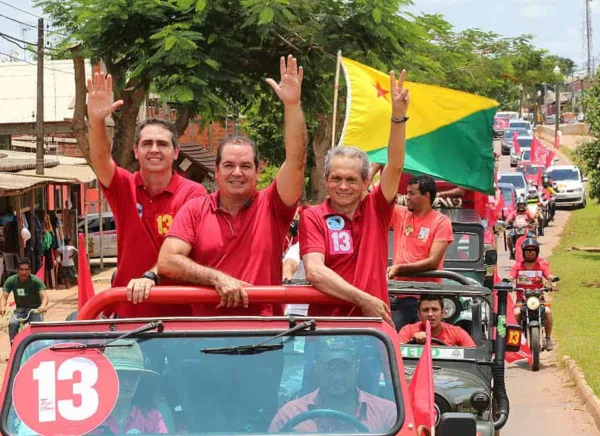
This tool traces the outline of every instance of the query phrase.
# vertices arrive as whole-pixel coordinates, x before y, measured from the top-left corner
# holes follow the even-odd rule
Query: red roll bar
[[[327,295],[310,286],[256,286],[246,288],[251,303],[265,304],[344,304],[348,303]],[[154,286],[149,297],[145,302],[159,304],[175,304],[179,305],[200,304],[219,304],[220,299],[214,288],[208,287],[173,286]],[[77,320],[88,320],[97,318],[103,310],[115,304],[122,303],[128,303],[125,286],[106,290],[97,294],[86,303],[78,314]]]

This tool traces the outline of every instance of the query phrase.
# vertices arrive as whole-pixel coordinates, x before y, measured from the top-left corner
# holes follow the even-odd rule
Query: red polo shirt
[[[286,236],[296,211],[296,206],[287,207],[281,200],[274,181],[270,186],[263,190],[255,192],[242,210],[234,217],[219,208],[219,192],[214,193],[201,200],[188,203],[177,215],[169,232],[169,237],[176,237],[192,246],[190,258],[201,265],[218,270],[240,280],[256,285],[282,285],[282,261]],[[251,305],[247,308],[217,309],[213,306],[197,305],[194,309],[194,315],[203,316],[217,315],[221,316],[250,315],[258,315],[269,316],[273,314],[272,305]]]
[[[460,327],[442,322],[442,331],[437,335],[432,335],[432,337],[440,340],[449,346],[470,347],[477,347],[470,335]],[[409,343],[415,333],[420,332],[424,332],[425,328],[422,322],[420,321],[415,323],[406,325],[399,331],[398,338],[401,344]],[[431,344],[435,346],[439,344]]]
[[[139,172],[132,173],[115,165],[115,172],[109,187],[101,186],[113,213],[117,234],[117,272],[114,283],[115,287],[126,286],[131,279],[141,277],[143,273],[151,269],[156,264],[160,247],[166,236],[176,214],[188,200],[207,195],[205,188],[199,184],[174,173],[168,186],[161,192],[152,196],[148,193]],[[116,311],[122,316],[154,316],[154,311],[158,306],[146,304],[122,305]],[[137,206],[141,206],[141,217]],[[164,316],[164,310],[157,313]]]
[[[352,285],[376,297],[389,304],[386,273],[388,257],[388,240],[389,224],[395,205],[388,202],[378,185],[373,191],[362,200],[352,220],[346,216],[333,210],[328,200],[303,212],[300,219],[300,247],[302,256],[311,253],[322,253],[325,257],[325,265]],[[360,309],[350,306],[327,306],[311,305],[309,312],[311,316],[362,316]]]

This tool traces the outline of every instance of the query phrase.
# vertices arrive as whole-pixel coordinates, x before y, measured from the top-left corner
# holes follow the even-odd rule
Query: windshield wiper
[[[100,343],[92,343],[73,345],[68,345],[64,346],[58,345],[49,348],[53,351],[78,350],[87,349],[93,349],[111,347],[130,347],[134,345],[132,343],[120,344],[112,344],[116,341],[127,338],[133,337],[141,333],[144,333],[152,330],[156,330],[161,334],[164,330],[164,326],[163,322],[159,320],[160,321],[153,321],[134,330],[129,331],[114,339]]]
[[[291,336],[298,332],[309,329],[313,329],[316,325],[316,321],[312,319],[295,326],[277,335],[272,337],[267,340],[257,344],[233,346],[232,347],[206,348],[199,350],[203,353],[208,354],[248,355],[259,354],[268,351],[283,349],[284,345],[283,342],[276,344],[268,344],[272,341],[285,336]]]

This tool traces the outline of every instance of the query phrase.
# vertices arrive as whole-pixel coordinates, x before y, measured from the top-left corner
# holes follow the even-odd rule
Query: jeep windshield
[[[480,250],[481,243],[480,236],[475,233],[466,233],[456,232],[453,234],[454,240],[448,248],[445,256],[445,260],[450,261],[478,261],[481,255]]]
[[[46,404],[58,404],[56,414],[60,413],[60,402],[68,401],[78,407],[85,403],[91,392],[100,398],[98,403],[113,401],[116,405],[90,434],[266,434],[271,433],[346,434],[355,433],[384,435],[398,432],[404,418],[403,403],[399,388],[399,378],[392,340],[379,332],[365,329],[323,330],[297,332],[292,336],[277,338],[268,344],[282,344],[259,354],[205,353],[206,349],[224,349],[263,343],[282,331],[243,331],[175,332],[166,330],[162,333],[150,333],[143,337],[120,339],[104,349],[86,349],[88,353],[103,353],[115,370],[118,386],[113,399],[100,392],[112,382],[99,376],[95,384],[85,382],[84,372],[72,374],[62,387],[57,386]],[[41,367],[35,357],[50,351],[61,359],[74,360],[83,352],[61,344],[103,343],[118,336],[94,333],[34,334],[18,346],[10,373],[12,387],[20,369],[25,373],[29,362],[36,365],[31,390],[40,389],[40,399],[43,382],[36,382]],[[22,412],[13,391],[2,406],[2,433],[20,435],[36,434],[21,417],[31,414]],[[121,408],[131,410],[130,421],[118,421],[117,417]],[[30,400],[26,406],[38,414],[38,402]],[[75,387],[86,383],[86,395],[78,394]],[[56,360],[58,379],[61,371]]]

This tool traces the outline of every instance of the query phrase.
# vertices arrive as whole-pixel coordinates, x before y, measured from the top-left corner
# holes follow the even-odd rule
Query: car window
[[[524,150],[522,156],[522,160],[526,161],[530,160],[530,150],[528,149],[526,150]]]
[[[458,232],[453,234],[454,240],[448,248],[445,257],[445,261],[475,261],[479,259],[481,255],[480,250],[480,243],[481,243],[479,235],[472,233],[462,233]]]
[[[510,126],[512,128],[520,128],[529,129],[530,127],[529,123],[527,122],[519,122],[511,121]]]
[[[508,188],[501,188],[501,190],[505,203],[510,204],[512,204],[513,199],[512,194],[512,190]]]
[[[547,174],[549,178],[556,182],[557,181],[579,181],[580,179],[578,171],[571,169],[556,169],[548,172]]]
[[[518,168],[519,171],[526,175],[537,175],[540,167],[531,165],[527,165],[529,166],[522,166]]]
[[[516,188],[524,188],[525,186],[525,181],[522,175],[518,174],[513,175],[509,174],[499,176],[499,182],[502,183],[506,183],[511,184]]]
[[[401,376],[391,364],[387,353],[392,351],[392,344],[369,332],[360,333],[355,330],[352,334],[336,334],[287,337],[269,342],[273,344],[283,344],[282,348],[249,355],[221,354],[207,354],[201,350],[261,343],[271,336],[221,336],[201,337],[186,333],[186,337],[163,334],[137,341],[142,353],[138,360],[143,360],[143,371],[137,389],[118,395],[132,395],[132,403],[147,413],[162,416],[170,434],[262,434],[273,432],[321,434],[325,433],[348,434],[357,432],[356,422],[361,410],[371,407],[379,411],[372,421],[363,422],[367,427],[367,433],[386,434],[396,425],[397,417],[404,417],[400,394],[392,380]],[[353,392],[361,403],[356,415],[351,414],[350,419],[332,417],[322,424],[300,417],[297,426],[287,429],[282,427],[289,419],[309,410],[327,408],[319,405],[326,395],[334,396],[344,392]],[[39,350],[62,342],[97,343],[99,339],[79,338],[75,339],[35,340],[18,349],[16,357],[21,356],[21,366]],[[111,360],[117,372],[119,381],[133,361],[124,361],[128,349],[123,346],[103,350],[106,356],[109,349],[118,359]],[[3,427],[14,434],[27,434],[27,427],[18,417],[11,403],[10,413],[4,415]],[[151,434],[140,429],[126,433]],[[70,352],[77,356],[78,351],[60,351],[60,356]],[[31,407],[38,407],[37,401],[31,401]],[[74,401],[82,401],[80,396],[74,395]]]
[[[519,144],[520,147],[531,147],[532,141],[532,139],[530,138],[518,138],[517,140]]]

